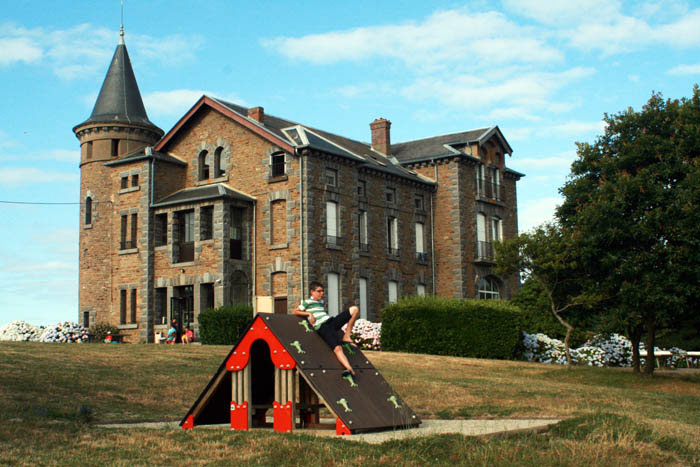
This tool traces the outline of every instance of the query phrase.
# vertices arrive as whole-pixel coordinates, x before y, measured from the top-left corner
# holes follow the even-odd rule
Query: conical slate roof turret
[[[117,47],[93,110],[91,116],[84,122],[76,126],[76,128],[89,123],[126,123],[143,125],[152,127],[162,134],[161,130],[149,120],[144,106],[131,64],[127,50],[122,37]]]

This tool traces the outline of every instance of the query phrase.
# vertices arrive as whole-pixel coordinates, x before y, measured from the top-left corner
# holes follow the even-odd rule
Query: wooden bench
[[[698,364],[700,359],[700,351],[689,351],[681,357],[685,358],[687,367],[691,368]],[[668,351],[656,351],[654,354],[657,366],[665,366],[666,361],[673,356],[672,352]],[[647,358],[647,351],[640,351],[640,358]]]

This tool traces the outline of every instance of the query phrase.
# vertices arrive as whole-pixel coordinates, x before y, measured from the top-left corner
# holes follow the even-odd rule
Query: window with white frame
[[[325,185],[333,187],[336,187],[338,182],[338,174],[337,170],[330,168],[326,168],[325,171],[324,179]]]
[[[482,299],[499,299],[500,297],[499,289],[497,281],[494,278],[488,277],[486,278],[482,278],[478,281],[477,286],[477,298]]]
[[[366,252],[369,251],[368,238],[368,220],[367,211],[363,210],[359,210],[359,241],[360,251]]]
[[[396,303],[398,300],[398,283],[395,281],[388,281],[388,299],[389,303]]]
[[[502,236],[502,223],[501,219],[497,217],[493,217],[491,220],[491,238],[494,242],[498,241],[502,241],[503,237]]]
[[[336,245],[339,243],[338,214],[338,204],[333,201],[326,201],[326,223],[327,243],[331,245]]]
[[[487,236],[487,224],[486,215],[483,213],[477,213],[477,257],[481,259],[489,259],[493,256],[491,250],[491,245],[488,241]]]
[[[390,215],[387,219],[387,243],[388,253],[391,255],[396,256],[399,254],[398,231],[398,219]]]
[[[337,316],[339,313],[339,275],[336,273],[328,273],[327,278],[326,297],[328,309],[329,316]]]
[[[416,252],[416,256],[418,260],[425,261],[424,238],[424,224],[420,222],[415,222],[415,234]]]
[[[270,177],[279,177],[285,175],[286,171],[285,170],[285,157],[284,153],[275,153],[270,156]]]
[[[367,320],[368,314],[367,285],[367,278],[360,278],[359,283],[359,298],[360,318]]]
[[[416,289],[416,294],[419,296],[425,296],[426,292],[425,291],[425,285],[423,284],[417,284]]]

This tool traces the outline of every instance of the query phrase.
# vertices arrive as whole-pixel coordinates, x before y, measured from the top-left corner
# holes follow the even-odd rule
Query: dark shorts
[[[317,331],[327,344],[333,349],[337,346],[342,345],[342,339],[339,335],[339,330],[351,319],[351,315],[348,309],[338,315],[331,318],[322,324],[322,325]]]

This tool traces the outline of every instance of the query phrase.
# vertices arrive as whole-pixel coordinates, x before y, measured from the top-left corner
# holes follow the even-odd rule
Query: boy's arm
[[[307,312],[302,309],[303,305],[300,305],[300,307],[294,310],[293,313],[294,315],[306,317],[311,324],[315,324],[315,318],[312,313],[308,312]]]

